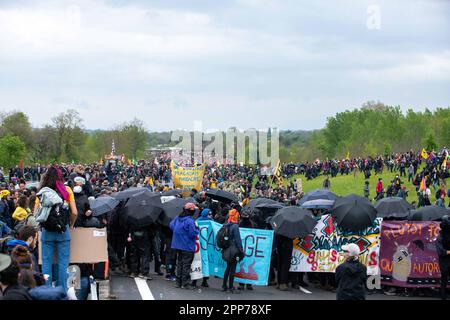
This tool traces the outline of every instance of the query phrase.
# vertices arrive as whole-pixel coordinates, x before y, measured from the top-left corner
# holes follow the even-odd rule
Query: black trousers
[[[450,260],[446,260],[440,259],[439,263],[440,265],[441,276],[440,283],[440,295],[442,299],[446,299],[447,297],[446,290],[448,283],[450,271]]]
[[[235,273],[237,265],[237,257],[235,256],[232,260],[231,262],[227,262],[227,266],[224,275],[223,283],[222,287],[225,288],[233,288]],[[227,280],[228,282],[228,287],[227,284]]]
[[[278,285],[283,284],[288,284],[289,278],[289,271],[291,264],[292,252],[293,248],[292,243],[292,239],[290,246],[285,243],[277,244],[278,261],[277,272]]]
[[[194,252],[187,251],[181,250],[176,250],[177,262],[177,269],[176,280],[178,285],[183,286],[190,284],[190,279],[191,267],[194,257]]]
[[[133,236],[133,240],[131,244],[131,248],[130,263],[131,272],[137,273],[141,273],[145,275],[149,275],[151,257],[150,253],[151,249],[151,244],[148,237],[144,236],[141,237]]]

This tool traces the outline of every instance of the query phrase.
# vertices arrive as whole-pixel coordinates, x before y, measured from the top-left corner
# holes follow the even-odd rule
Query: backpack
[[[216,236],[216,244],[218,248],[223,250],[228,248],[229,247],[231,243],[230,236],[230,230],[229,226],[225,225],[221,227]]]
[[[50,212],[46,221],[40,224],[45,230],[53,232],[63,233],[66,231],[66,227],[69,222],[69,215],[70,215],[68,206],[64,202],[62,203],[56,204],[51,208]]]

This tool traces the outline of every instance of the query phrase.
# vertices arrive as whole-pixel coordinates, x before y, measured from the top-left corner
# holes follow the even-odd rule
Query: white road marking
[[[142,298],[142,300],[155,300],[155,299],[148,285],[146,280],[136,277],[134,279],[138,288],[140,294]]]
[[[308,290],[300,286],[300,290],[304,293],[308,294],[312,294],[313,293]]]

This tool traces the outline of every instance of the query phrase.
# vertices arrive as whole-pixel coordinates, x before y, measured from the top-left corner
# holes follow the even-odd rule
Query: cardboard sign
[[[107,235],[106,228],[101,229],[93,228],[76,228],[74,229],[70,229],[71,238],[70,249],[70,263],[93,263],[106,262],[108,261],[107,240]],[[39,264],[42,264],[42,255],[41,251],[42,245],[41,240],[41,236],[39,236]],[[54,260],[56,262],[56,252]]]

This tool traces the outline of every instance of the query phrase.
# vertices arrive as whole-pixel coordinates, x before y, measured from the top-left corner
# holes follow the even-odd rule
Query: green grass
[[[363,173],[360,172],[354,177],[353,173],[347,175],[339,175],[332,179],[330,175],[331,186],[330,190],[339,196],[345,196],[351,193],[361,196],[364,195],[365,178]],[[370,192],[369,199],[372,200],[376,195],[375,188],[379,177],[383,178],[383,186],[385,190],[396,175],[395,171],[392,173],[389,171],[384,169],[383,174],[374,175],[373,170],[369,182],[369,188]],[[302,175],[295,175],[289,179],[284,179],[284,185],[288,185],[290,181],[294,182],[298,178],[302,178],[303,190],[306,193],[315,189],[322,189],[322,185],[325,178],[324,176],[319,176],[319,177],[309,181]],[[408,182],[407,177],[401,177],[404,186],[409,190],[406,200],[410,203],[413,201],[418,201],[418,199],[415,187],[412,182]],[[432,195],[431,198],[432,204],[436,200],[435,195],[435,191],[433,187],[430,187]]]

